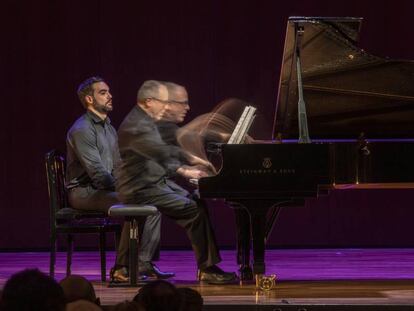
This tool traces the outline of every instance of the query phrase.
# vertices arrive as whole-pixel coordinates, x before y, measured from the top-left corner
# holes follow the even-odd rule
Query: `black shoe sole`
[[[217,285],[233,285],[238,283],[238,279],[233,279],[235,280],[223,281],[210,281],[202,280],[198,281],[202,284]]]

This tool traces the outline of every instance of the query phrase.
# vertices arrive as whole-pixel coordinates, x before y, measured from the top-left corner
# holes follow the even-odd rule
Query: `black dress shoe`
[[[141,263],[139,266],[139,271],[140,275],[144,275],[148,277],[149,278],[163,279],[167,279],[175,276],[175,273],[171,272],[164,272],[159,269],[156,265],[151,262],[147,262],[145,263]]]
[[[238,279],[236,273],[232,272],[225,272],[218,267],[217,266],[213,266],[200,271],[199,269],[198,273],[198,277],[197,277],[200,282],[205,282],[209,284],[230,284],[235,283]]]

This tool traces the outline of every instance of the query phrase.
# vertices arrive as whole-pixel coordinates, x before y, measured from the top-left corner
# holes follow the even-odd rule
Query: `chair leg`
[[[49,273],[50,277],[54,278],[55,271],[56,255],[56,245],[57,247],[56,240],[56,232],[54,231],[52,231],[50,237],[50,262]]]
[[[135,219],[131,219],[130,222],[130,230],[129,251],[129,266],[130,282],[130,286],[134,286],[133,287],[137,286],[137,281],[138,277],[137,276],[138,270],[139,272],[137,257],[138,259],[138,229],[137,220]]]
[[[73,236],[72,234],[68,234],[67,237],[67,259],[66,272],[66,276],[72,275],[71,274],[71,269],[73,250]]]
[[[122,229],[120,230],[116,230],[115,233],[115,252],[117,253],[120,243]]]
[[[106,244],[106,236],[104,231],[100,232],[100,240],[99,247],[100,251],[101,269],[101,280],[102,282],[106,282],[106,252],[105,248]]]

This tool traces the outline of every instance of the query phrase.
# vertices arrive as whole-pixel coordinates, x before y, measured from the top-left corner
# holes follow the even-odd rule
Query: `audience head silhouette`
[[[179,293],[176,287],[172,284],[166,281],[158,280],[147,284],[142,287],[138,293],[134,298],[134,301],[138,302],[144,307],[146,311],[179,311],[180,309],[181,301]]]
[[[182,288],[178,288],[178,292],[180,293],[181,301],[181,311],[202,311],[203,307],[203,299],[199,292],[191,288],[184,287]]]
[[[1,302],[1,310],[4,311],[65,311],[65,300],[63,291],[60,285],[53,279],[36,269],[26,269],[11,276],[4,286]]]
[[[78,300],[67,304],[66,311],[101,311],[103,310],[99,306],[92,302],[85,300]]]
[[[82,276],[76,275],[70,275],[59,282],[64,292],[65,297],[67,303],[73,302],[77,300],[86,300],[97,304],[98,306],[100,303],[96,296],[95,291],[92,285],[87,279]]]
[[[126,301],[119,303],[112,308],[111,310],[114,311],[143,311],[145,310],[144,307],[137,302],[135,301]]]

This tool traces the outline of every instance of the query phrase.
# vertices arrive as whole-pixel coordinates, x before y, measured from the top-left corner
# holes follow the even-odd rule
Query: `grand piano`
[[[235,207],[238,230],[238,262],[241,266],[241,279],[252,279],[253,275],[259,276],[265,274],[265,244],[280,208],[285,206],[303,204],[305,199],[327,194],[331,189],[358,188],[368,189],[389,188],[414,188],[414,62],[384,58],[373,55],[358,47],[358,39],[362,18],[292,17],[288,19],[273,132],[273,141],[261,141],[251,144],[220,144],[215,145],[222,158],[222,168],[216,176],[202,178],[198,181],[201,198],[223,198]],[[250,258],[250,245],[253,249],[252,264]]]

